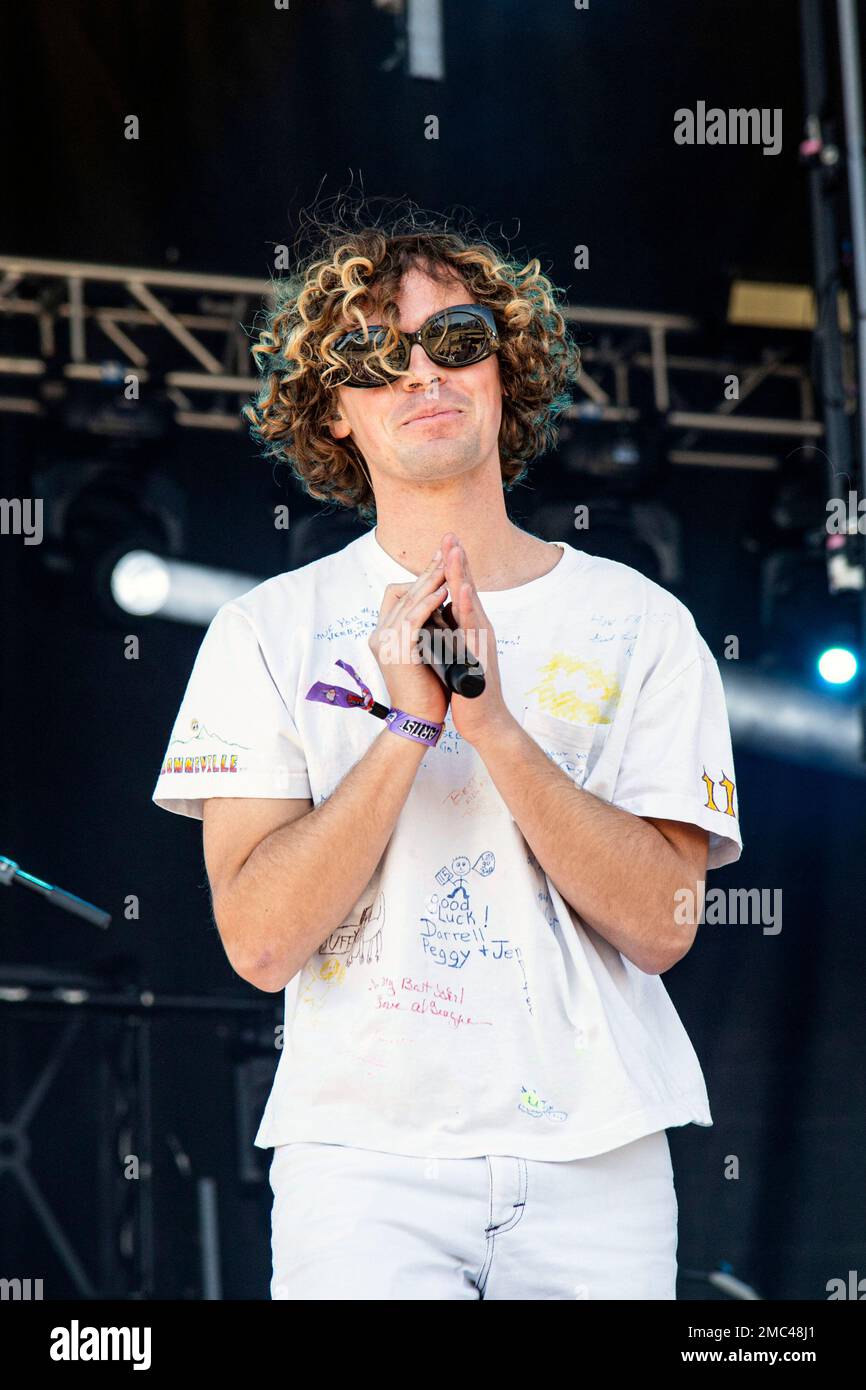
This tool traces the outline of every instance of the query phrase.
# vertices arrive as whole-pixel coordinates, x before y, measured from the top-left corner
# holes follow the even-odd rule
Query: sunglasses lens
[[[431,357],[442,364],[456,367],[468,365],[482,359],[490,350],[490,334],[483,319],[465,310],[451,310],[439,315],[429,326],[424,337],[424,347]]]
[[[368,365],[368,360],[373,352],[382,349],[387,335],[385,329],[380,328],[370,332],[367,338],[361,330],[351,332],[338,339],[334,345],[334,351],[346,364],[350,373],[349,381],[353,384],[368,385],[383,385],[389,378],[382,371],[379,362],[375,360]],[[400,365],[399,349],[384,359],[397,370]]]

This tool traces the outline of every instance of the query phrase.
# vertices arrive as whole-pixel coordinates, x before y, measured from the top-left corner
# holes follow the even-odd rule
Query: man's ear
[[[350,427],[348,422],[339,412],[335,412],[334,416],[327,422],[330,433],[336,439],[345,438],[350,432]]]

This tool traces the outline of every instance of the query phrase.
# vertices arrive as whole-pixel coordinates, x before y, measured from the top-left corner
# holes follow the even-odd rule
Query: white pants
[[[580,1299],[671,1300],[676,1298],[677,1203],[666,1131],[661,1130],[600,1155],[558,1163],[495,1155],[462,1159],[427,1159],[322,1143],[293,1143],[276,1147],[269,1175],[274,1197],[272,1215],[273,1299],[382,1301],[472,1299],[515,1300]]]

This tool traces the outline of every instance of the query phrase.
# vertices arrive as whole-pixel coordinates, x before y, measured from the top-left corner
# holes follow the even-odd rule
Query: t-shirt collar
[[[568,578],[573,575],[584,559],[584,554],[566,542],[558,541],[550,544],[561,547],[563,553],[557,564],[547,573],[525,583],[511,588],[486,591],[478,590],[482,605],[489,615],[543,602]],[[378,542],[375,527],[354,542],[367,573],[382,584],[414,582],[417,576],[391,556]]]

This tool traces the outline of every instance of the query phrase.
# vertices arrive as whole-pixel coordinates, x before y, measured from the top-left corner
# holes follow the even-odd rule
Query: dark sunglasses
[[[383,359],[395,371],[405,371],[408,367],[413,344],[419,343],[432,362],[447,367],[464,367],[482,361],[498,349],[500,340],[493,311],[486,305],[467,304],[449,307],[431,316],[416,332],[408,333],[398,330],[398,344]],[[368,338],[360,328],[344,334],[333,345],[333,352],[340,357],[348,369],[350,375],[337,384],[359,388],[376,387],[389,384],[383,373],[378,378],[369,371],[368,362],[373,352],[382,348],[386,340],[388,329],[380,325],[370,325]]]

